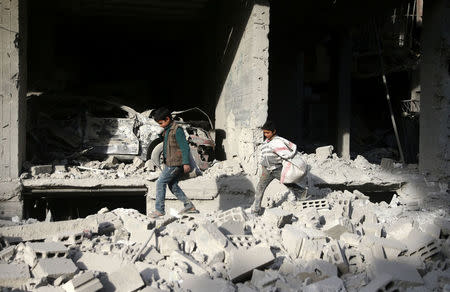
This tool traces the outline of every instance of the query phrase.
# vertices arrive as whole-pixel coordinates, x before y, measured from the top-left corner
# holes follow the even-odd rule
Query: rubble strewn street
[[[53,222],[37,222],[30,220],[12,224],[1,224],[0,286],[5,287],[3,291],[248,291],[445,291],[450,290],[450,208],[447,185],[443,183],[430,183],[413,168],[394,164],[388,170],[368,162],[360,155],[353,161],[346,161],[333,156],[319,157],[315,154],[304,155],[305,159],[312,167],[305,183],[308,188],[308,200],[299,200],[289,189],[277,182],[268,188],[263,201],[264,213],[260,216],[252,215],[247,205],[225,210],[212,210],[198,214],[185,214],[162,228],[161,223],[171,217],[169,213],[162,219],[154,220],[132,209],[101,210],[97,214],[81,219]],[[203,179],[210,177],[220,178],[219,197],[223,191],[248,192],[245,188],[238,188],[236,177],[245,176],[238,163],[231,161],[219,162],[204,173]],[[371,186],[372,190],[399,183],[400,189],[387,201],[379,200],[375,204],[369,194],[354,188]],[[333,190],[319,186],[325,184],[337,186],[345,190]]]

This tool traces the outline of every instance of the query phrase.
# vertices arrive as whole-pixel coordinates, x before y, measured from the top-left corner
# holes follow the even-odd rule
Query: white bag
[[[297,152],[292,158],[288,159],[283,159],[282,164],[282,168],[280,182],[284,184],[297,183],[304,177],[307,171],[307,165],[301,156],[301,154]]]

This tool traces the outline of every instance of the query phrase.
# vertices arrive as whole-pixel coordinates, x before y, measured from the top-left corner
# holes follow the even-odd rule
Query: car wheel
[[[151,159],[153,162],[157,167],[161,167],[163,163],[163,142],[161,142],[154,147],[151,153]]]

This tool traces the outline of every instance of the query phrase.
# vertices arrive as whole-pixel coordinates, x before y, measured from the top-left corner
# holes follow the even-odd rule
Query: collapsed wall
[[[239,9],[237,13],[230,17],[231,24],[223,23],[231,27],[226,36],[228,40],[225,46],[223,54],[223,59],[230,59],[231,64],[222,88],[216,109],[216,129],[223,130],[226,134],[223,144],[227,159],[238,155],[245,163],[245,171],[249,173],[255,173],[257,168],[254,152],[256,147],[255,143],[262,139],[259,127],[263,125],[267,117],[268,81],[268,53],[269,41],[267,36],[269,28],[269,7],[268,3],[259,4],[250,2],[249,6]],[[233,42],[237,42],[235,55],[233,53]],[[226,61],[223,61],[221,70],[226,70]],[[241,39],[239,35],[239,30],[245,27]],[[246,22],[248,11],[250,14]]]

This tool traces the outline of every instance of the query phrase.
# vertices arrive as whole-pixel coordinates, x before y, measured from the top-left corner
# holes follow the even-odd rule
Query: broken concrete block
[[[389,226],[386,227],[386,237],[389,238],[393,238],[401,241],[406,238],[413,229],[413,222],[415,222],[411,219],[403,218],[398,220],[394,223]]]
[[[185,224],[177,222],[173,222],[166,227],[165,231],[171,236],[178,239],[178,240],[182,240],[186,235],[190,233],[191,229],[189,228],[187,224]]]
[[[213,258],[222,253],[225,252],[228,257],[232,251],[236,249],[236,248],[232,243],[214,224],[207,223],[199,226],[199,227],[195,233],[195,236],[198,250],[204,254],[208,255],[208,258]]]
[[[263,218],[264,219],[275,225],[280,228],[284,227],[284,225],[293,223],[292,222],[292,218],[293,214],[280,208],[271,208],[265,210]]]
[[[144,243],[149,237],[153,231],[151,229],[155,228],[156,221],[142,214],[135,210],[123,210],[118,214],[123,223],[124,228],[131,234],[129,240],[135,242],[140,243]]]
[[[440,239],[441,229],[437,224],[432,223],[428,223],[421,226],[421,230],[431,236],[436,239]]]
[[[164,259],[164,256],[160,253],[153,247],[152,247],[149,252],[145,255],[145,260],[151,262],[155,264],[158,264],[158,262]]]
[[[145,162],[138,157],[134,157],[131,169],[134,170],[140,169],[140,168],[144,167],[145,163]]]
[[[375,223],[369,223],[365,221],[364,220],[364,224],[362,226],[362,230],[363,228],[364,235],[373,235],[379,237],[383,236],[382,235],[383,225]]]
[[[30,267],[34,267],[38,260],[45,258],[66,258],[68,255],[68,249],[65,245],[60,242],[27,242],[24,251],[24,260]]]
[[[220,225],[219,228],[219,229],[223,234],[228,235],[242,235],[246,234],[245,229],[245,223],[242,221],[228,220]]]
[[[319,258],[322,252],[323,246],[326,242],[326,240],[325,239],[321,240],[315,240],[305,239],[302,241],[302,245],[299,253],[298,258],[300,258],[307,261]]]
[[[450,234],[450,221],[449,219],[439,218],[439,217],[434,219],[434,224],[435,224],[440,227],[443,235],[445,236],[449,236]]]
[[[370,248],[371,248],[376,245],[380,245],[382,246],[387,259],[391,259],[393,260],[395,259],[407,250],[407,246],[402,242],[391,238],[379,238],[375,236],[373,236],[367,235],[369,236],[364,236],[361,242],[363,244]]]
[[[182,262],[186,263],[189,266],[190,270],[189,272],[191,272],[196,275],[206,275],[208,272],[194,259],[187,255],[186,255],[179,251],[173,251],[170,256],[171,260],[177,263]]]
[[[233,244],[238,248],[244,248],[248,249],[249,248],[257,245],[260,241],[257,239],[252,235],[229,235],[228,237]]]
[[[266,273],[266,272],[255,269],[252,274],[251,283],[257,288],[261,291],[262,290],[273,284],[279,279],[279,275],[275,273]]]
[[[323,259],[337,266],[342,275],[348,272],[348,263],[343,247],[342,247],[340,242],[336,240],[333,240],[324,248],[323,253],[324,251]]]
[[[219,225],[225,222],[230,220],[237,221],[247,221],[248,217],[247,216],[243,210],[242,207],[237,207],[222,212],[217,215],[214,221],[214,223],[218,224]]]
[[[174,251],[178,251],[179,249],[179,244],[177,240],[170,236],[165,236],[158,239],[158,244],[159,252],[164,256],[168,256]]]
[[[254,269],[260,269],[272,264],[275,259],[269,247],[263,246],[256,246],[249,249],[240,249],[233,252],[230,266],[229,271],[229,277],[234,283],[244,281],[250,277]]]
[[[119,162],[117,158],[114,156],[110,155],[106,160],[102,162],[101,167],[102,168],[111,169],[115,167]]]
[[[53,171],[53,166],[51,165],[38,165],[36,166],[32,166],[31,168],[31,172],[32,176],[36,176],[42,174],[51,174]]]
[[[415,268],[407,264],[392,261],[375,259],[370,266],[369,270],[372,280],[385,274],[389,274],[395,282],[397,280],[406,282],[414,284],[423,284],[423,280],[422,278]]]
[[[18,288],[25,284],[30,278],[30,274],[28,265],[24,264],[18,264],[14,263],[8,264],[4,264],[0,263],[0,287],[9,287]]]
[[[283,245],[288,252],[293,258],[297,258],[298,257],[303,244],[304,240],[308,239],[308,238],[307,234],[306,234],[300,230],[292,226],[287,226],[283,229],[282,234],[282,239]]]
[[[61,234],[55,235],[53,236],[52,241],[62,242],[63,244],[67,246],[77,244],[81,244],[84,238],[84,232],[81,232],[75,233],[66,232]]]
[[[330,145],[328,146],[324,146],[316,148],[315,154],[316,152],[316,157],[320,160],[324,160],[331,157],[333,152],[334,147]]]
[[[347,233],[349,234],[347,228],[341,225],[336,225],[324,231],[325,233],[325,234],[334,239],[339,240],[342,234]]]
[[[361,288],[360,292],[368,292],[389,291],[395,291],[395,289],[400,290],[393,280],[392,276],[391,276],[387,274],[381,274],[370,282],[368,285]]]
[[[157,167],[155,163],[150,159],[146,161],[144,166],[147,171],[155,171]]]
[[[302,291],[307,292],[333,292],[337,291],[344,292],[346,291],[344,284],[342,280],[336,276],[334,276],[306,286],[302,289]]]
[[[15,252],[15,246],[10,246],[5,248],[0,251],[0,260],[8,262],[14,254]]]
[[[417,254],[423,260],[427,259],[440,251],[440,247],[435,238],[431,236],[416,229],[413,229],[405,240],[405,242],[408,248],[406,255],[411,256]]]
[[[38,262],[34,268],[33,268],[32,272],[35,277],[47,277],[56,279],[61,276],[69,277],[74,275],[77,271],[77,268],[71,259],[63,258],[41,258]]]
[[[323,260],[318,259],[315,259],[308,261],[305,267],[306,271],[317,274],[318,276],[322,277],[324,276],[329,277],[333,277],[338,275],[338,271],[337,266],[333,264]]]
[[[74,259],[78,268],[82,270],[90,270],[111,273],[119,269],[123,264],[123,259],[115,256],[108,255],[104,255],[88,252],[83,252],[81,256],[75,259]]]
[[[317,210],[324,209],[329,209],[330,207],[330,206],[327,200],[323,199],[321,200],[312,200],[304,201],[300,202],[300,208],[303,209],[313,208]]]
[[[104,291],[111,291],[130,292],[135,291],[145,285],[140,275],[134,264],[127,264],[116,271],[108,275],[108,280],[103,283]]]
[[[74,278],[63,285],[62,286],[66,292],[94,292],[99,290],[103,288],[103,286],[100,281],[100,280],[95,277],[92,271],[87,271],[85,272],[74,277]]]
[[[213,280],[207,277],[195,277],[190,279],[184,279],[181,283],[180,287],[184,290],[182,291],[203,292],[217,291],[226,292],[234,292],[235,288],[230,283],[223,279],[215,279]]]
[[[361,240],[361,237],[356,234],[347,232],[343,232],[345,233],[342,233],[339,239],[341,241],[352,246],[358,246]]]

